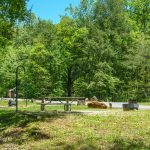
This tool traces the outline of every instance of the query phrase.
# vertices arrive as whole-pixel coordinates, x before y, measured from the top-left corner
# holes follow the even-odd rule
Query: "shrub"
[[[105,103],[96,101],[91,101],[93,102],[90,102],[87,104],[89,108],[97,108],[106,109],[107,107],[107,105]]]

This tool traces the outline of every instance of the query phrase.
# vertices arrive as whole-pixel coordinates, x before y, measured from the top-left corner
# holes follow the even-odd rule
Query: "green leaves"
[[[136,0],[132,1],[118,0],[113,1],[111,0],[82,0],[79,6],[74,8],[71,6],[67,9],[70,11],[70,15],[61,17],[61,21],[56,26],[49,21],[38,19],[34,14],[30,14],[30,18],[27,22],[20,25],[15,23],[24,20],[28,17],[28,13],[26,9],[26,1],[24,0],[19,1],[17,0],[10,2],[2,0],[2,7],[0,8],[3,12],[0,21],[0,41],[1,47],[0,77],[1,91],[14,87],[15,77],[14,79],[16,65],[17,66],[21,64],[26,67],[26,73],[24,77],[22,73],[20,77],[23,83],[28,83],[29,97],[42,97],[51,95],[62,96],[80,96],[91,97],[94,95],[105,100],[106,98],[114,99],[114,95],[118,96],[117,100],[130,91],[133,91],[135,97],[141,97],[137,94],[144,91],[148,96],[150,92],[148,88],[150,75],[148,67],[150,66],[150,55],[149,50],[150,46],[149,39],[149,1]],[[24,60],[20,59],[26,55],[28,56],[28,60]],[[140,90],[139,86],[143,87]]]

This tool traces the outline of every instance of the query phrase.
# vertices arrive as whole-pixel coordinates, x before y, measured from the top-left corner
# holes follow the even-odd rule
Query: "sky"
[[[74,6],[78,6],[80,2],[80,0],[29,0],[27,8],[30,9],[32,6],[32,12],[36,14],[36,16],[41,18],[42,19],[50,20],[54,23],[59,23],[60,19],[60,15],[64,15],[65,13],[65,8],[67,8],[71,3]]]

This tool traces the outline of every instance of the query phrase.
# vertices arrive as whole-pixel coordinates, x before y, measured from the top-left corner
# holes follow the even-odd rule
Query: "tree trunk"
[[[71,68],[72,67],[68,68],[68,75],[67,79],[68,77],[67,82],[67,96],[70,97],[72,96],[72,77],[71,72]]]

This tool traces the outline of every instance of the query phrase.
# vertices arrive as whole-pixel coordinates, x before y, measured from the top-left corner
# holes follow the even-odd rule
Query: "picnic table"
[[[50,102],[46,103],[42,100],[41,107],[41,111],[45,111],[45,106],[51,104],[52,100],[55,101],[59,101],[61,105],[62,103],[64,106],[64,111],[71,111],[71,106],[74,100],[75,101],[81,101],[79,100],[83,101],[84,100],[85,102],[85,97],[47,97],[45,98],[47,102],[48,101]],[[61,101],[65,101],[65,103],[63,102]]]

